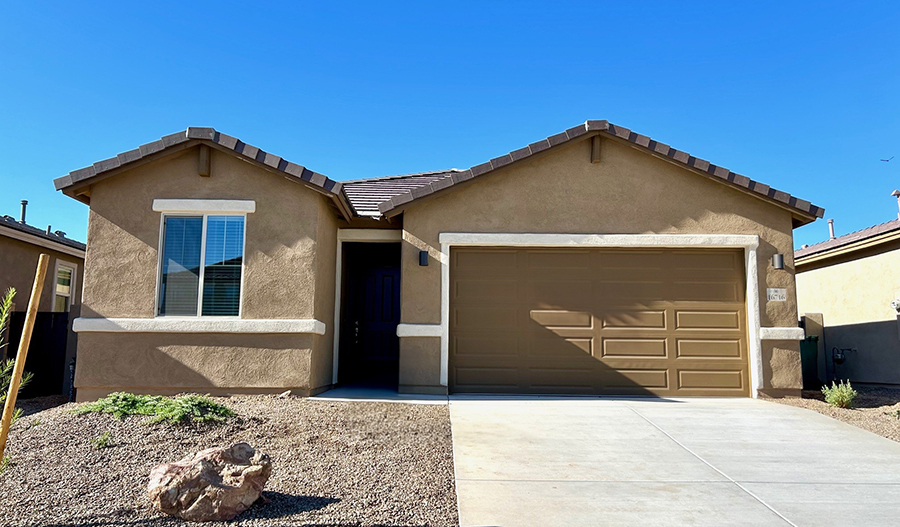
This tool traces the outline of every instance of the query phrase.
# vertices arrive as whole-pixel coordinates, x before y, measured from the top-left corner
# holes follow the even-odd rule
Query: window
[[[245,217],[230,215],[170,215],[163,218],[162,256],[160,278],[158,315],[163,316],[239,316]]]
[[[57,261],[55,276],[54,302],[53,309],[54,312],[69,312],[72,304],[72,296],[74,288],[74,281],[76,273],[76,265],[67,262]]]

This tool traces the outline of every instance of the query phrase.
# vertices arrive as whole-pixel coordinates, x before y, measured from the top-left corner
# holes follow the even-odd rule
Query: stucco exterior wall
[[[896,311],[890,305],[891,301],[900,297],[900,242],[894,242],[870,250],[854,252],[845,256],[803,266],[797,276],[798,302],[801,312],[818,313],[823,314],[826,376],[823,380],[834,378],[867,383],[900,384],[900,336]],[[844,364],[831,364],[831,352],[834,347],[847,350]]]
[[[317,302],[317,287],[328,287],[319,266],[327,266],[327,254],[318,262],[317,237],[333,228],[318,223],[325,218],[326,197],[310,189],[215,149],[211,151],[211,178],[197,175],[199,148],[192,148],[176,155],[140,166],[92,185],[88,235],[90,242],[86,260],[83,317],[148,318],[155,317],[161,214],[152,210],[153,199],[253,199],[257,210],[247,215],[241,318],[248,319],[319,319],[327,324],[332,318],[327,300]],[[196,335],[120,333],[101,334],[81,333],[76,381],[81,401],[118,388],[161,392],[167,389],[234,392],[249,390],[316,389],[321,375],[310,381],[312,356],[327,349],[330,361],[330,335]],[[325,244],[333,248],[333,235],[326,235]],[[268,370],[271,378],[264,380],[263,371]]]
[[[793,267],[792,217],[787,211],[612,140],[603,139],[601,163],[590,163],[590,140],[579,141],[503,169],[427,201],[412,205],[403,214],[404,238],[402,264],[402,323],[440,324],[441,272],[439,234],[445,232],[628,234],[694,233],[699,234],[755,234],[761,238],[757,253],[762,327],[796,327],[798,322]],[[439,386],[439,338],[401,340],[401,384],[411,384],[410,391],[427,391]],[[782,342],[766,345],[763,341],[764,381],[765,388],[795,389],[800,387],[799,342]],[[766,302],[766,287],[787,288],[787,302]],[[777,252],[785,255],[785,270],[771,270],[768,260]],[[427,249],[432,256],[432,266],[418,266],[417,251]]]
[[[331,205],[324,200],[320,200],[318,210],[318,226],[316,252],[315,318],[326,323],[326,334],[316,338],[310,373],[310,388],[315,391],[320,391],[324,388],[330,387],[332,382],[334,330],[336,257],[338,224],[336,214]]]
[[[18,291],[15,300],[15,310],[20,311],[26,310],[40,254],[45,253],[50,256],[47,274],[39,304],[39,311],[53,311],[55,288],[55,277],[54,272],[58,261],[77,265],[77,273],[75,283],[75,288],[72,292],[72,312],[74,317],[81,308],[81,289],[83,282],[84,262],[81,258],[27,243],[23,241],[0,235],[0,294],[4,293],[10,287],[14,287]]]

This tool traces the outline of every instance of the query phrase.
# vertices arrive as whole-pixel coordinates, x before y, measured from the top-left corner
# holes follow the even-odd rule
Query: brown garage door
[[[740,250],[661,250],[456,248],[451,253],[450,387],[453,392],[489,393],[632,394],[749,396],[749,384],[743,255]]]

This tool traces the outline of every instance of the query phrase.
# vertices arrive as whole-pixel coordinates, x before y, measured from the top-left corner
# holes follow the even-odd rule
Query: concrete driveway
[[[560,526],[798,526],[896,526],[900,517],[900,444],[807,410],[753,399],[697,399],[683,400],[568,398],[466,398],[453,396],[450,401],[454,457],[461,526],[543,527]]]

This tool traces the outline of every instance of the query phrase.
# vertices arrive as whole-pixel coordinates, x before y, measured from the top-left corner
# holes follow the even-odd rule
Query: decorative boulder
[[[248,443],[238,443],[226,448],[213,448],[204,450],[177,462],[159,465],[151,471],[148,492],[153,505],[164,513],[191,521],[221,521],[230,520],[248,508],[259,498],[271,472],[271,462],[267,455],[256,451]]]

